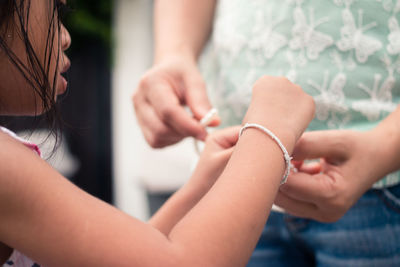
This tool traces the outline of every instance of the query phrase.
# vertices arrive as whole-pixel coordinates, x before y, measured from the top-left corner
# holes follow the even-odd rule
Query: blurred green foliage
[[[111,23],[112,25],[112,0],[69,0],[68,5],[71,10],[64,19],[64,23],[71,35],[73,40],[71,50],[80,49],[88,45],[93,45],[93,42],[100,42],[110,51],[112,44]]]

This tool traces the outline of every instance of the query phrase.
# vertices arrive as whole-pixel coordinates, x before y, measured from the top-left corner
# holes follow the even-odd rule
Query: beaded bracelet
[[[260,130],[271,137],[278,145],[280,148],[282,150],[286,166],[286,169],[283,177],[280,184],[282,185],[282,184],[286,183],[289,174],[291,169],[291,162],[292,158],[289,154],[287,150],[282,143],[278,137],[272,132],[268,129],[264,127],[261,125],[254,123],[247,123],[240,129],[239,136],[240,137],[244,131],[245,130],[249,128],[255,128]]]
[[[210,109],[207,113],[200,121],[201,126],[206,127],[211,123],[214,118],[218,113],[218,110],[215,108],[211,108],[213,109]]]

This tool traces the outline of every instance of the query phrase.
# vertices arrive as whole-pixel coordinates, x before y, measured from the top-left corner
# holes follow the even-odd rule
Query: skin
[[[266,221],[284,170],[282,153],[276,143],[263,133],[253,129],[246,130],[237,144],[224,170],[223,166],[237,137],[237,129],[217,133],[208,137],[206,150],[192,178],[149,223],[143,223],[80,190],[39,158],[36,154],[7,135],[0,133],[0,141],[3,147],[0,153],[0,212],[2,216],[0,223],[0,241],[8,246],[17,249],[43,265],[56,266],[244,266],[251,254]],[[279,136],[290,152],[294,144],[313,116],[313,100],[300,89],[283,78],[264,77],[254,88],[254,101],[245,120],[268,125]],[[282,113],[288,120],[281,121],[261,115],[267,113],[271,114]],[[300,104],[295,107],[278,105],[283,102],[296,100]],[[275,87],[282,87],[281,93],[276,95]],[[223,168],[222,174],[214,181]],[[210,159],[219,159],[218,163]]]
[[[206,42],[210,32],[216,1],[204,1],[166,0],[157,0],[155,7],[155,26],[154,37],[156,41],[154,50],[155,58],[154,64],[144,76],[134,94],[133,101],[137,117],[146,140],[153,147],[163,147],[177,142],[188,135],[202,140],[205,134],[196,125],[196,120],[190,119],[183,108],[186,103],[192,111],[209,109],[209,104],[205,86],[197,66],[197,58]],[[281,187],[275,203],[291,214],[324,222],[333,222],[341,218],[364,193],[377,181],[387,174],[400,168],[400,162],[396,160],[400,146],[399,124],[400,112],[397,110],[391,114],[374,129],[368,132],[346,131],[341,130],[306,133],[300,141],[293,156],[300,162],[306,159],[318,159],[322,164],[310,165],[306,164],[301,167],[300,172],[290,176],[286,185]],[[199,86],[184,86],[179,90],[173,84],[179,85],[185,80],[195,80]],[[194,113],[197,121],[204,112]],[[161,104],[161,99],[169,100]],[[190,97],[197,94],[200,97]]]
[[[384,176],[400,168],[400,161],[398,155],[400,147],[400,126],[399,122],[400,114],[400,107],[384,120],[374,129],[366,132],[337,130],[310,132],[304,134],[296,146],[293,156],[295,160],[320,159],[318,164],[305,164],[299,168],[301,172],[290,175],[286,184],[281,187],[275,203],[294,215],[313,219],[323,222],[334,222],[341,218],[364,193],[376,182]]]
[[[2,82],[0,85],[0,96],[1,102],[0,109],[0,113],[4,115],[38,115],[44,112],[41,99],[35,95],[31,87],[14,65],[7,57],[2,55],[0,59],[0,63],[3,69],[0,73],[0,78]],[[45,48],[45,43],[50,19],[46,11],[50,9],[48,1],[40,1],[40,3],[31,6],[31,13],[27,31],[34,50],[39,59],[44,59]],[[60,34],[61,40],[61,47],[55,46],[52,52],[52,59],[49,69],[49,83],[53,84],[54,75],[57,76],[55,97],[65,92],[67,87],[67,82],[60,74],[67,71],[70,66],[70,62],[67,56],[63,52],[70,46],[71,40],[70,35],[63,25]],[[9,46],[23,63],[27,66],[27,56],[25,50],[25,46],[19,38],[20,32],[17,27],[12,27],[6,35],[12,36],[10,38],[6,38]],[[60,61],[56,63],[55,57],[60,53]],[[58,34],[55,35],[54,43],[58,44]],[[58,71],[55,73],[56,66],[58,63]],[[42,67],[46,65],[45,62],[41,62]],[[31,94],[31,97],[25,97],[26,94]],[[20,22],[15,21],[16,24]]]
[[[144,74],[132,98],[138,120],[145,138],[150,145],[155,148],[161,148],[178,142],[189,135],[204,141],[207,134],[204,128],[200,125],[199,120],[212,108],[208,98],[204,81],[197,67],[197,58],[211,31],[212,21],[216,0],[193,1],[177,0],[168,1],[158,0],[155,4],[154,15],[155,47],[153,67]],[[216,126],[220,124],[220,120],[217,116],[209,126]],[[183,107],[188,106],[192,114],[188,113]],[[182,23],[182,21],[190,21],[190,23]]]
[[[13,247],[44,266],[239,266],[244,266],[251,254],[266,221],[285,168],[281,150],[270,137],[254,129],[247,129],[238,141],[237,127],[217,132],[207,137],[205,150],[191,179],[148,223],[141,222],[79,189],[53,169],[34,152],[6,134],[0,132],[0,141],[2,148],[0,152],[0,255],[3,262],[9,255]],[[290,153],[294,145],[314,115],[313,99],[285,78],[263,77],[254,86],[252,103],[243,122],[255,122],[265,125],[279,137]],[[19,81],[10,88],[21,92],[18,99],[10,96],[4,100],[21,104],[6,112],[17,114],[27,110],[32,113],[36,111],[34,107],[30,110],[20,103],[31,103],[37,98]],[[32,1],[33,16],[40,16],[40,1]],[[296,107],[281,104],[297,102]],[[38,26],[46,21],[38,20]],[[66,43],[58,49],[67,48]],[[6,71],[2,64],[0,72]],[[285,120],[275,119],[284,116]],[[68,38],[62,37],[65,43]]]

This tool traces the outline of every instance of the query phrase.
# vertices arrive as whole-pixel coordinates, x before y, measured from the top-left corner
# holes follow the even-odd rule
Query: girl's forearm
[[[187,184],[186,184],[169,198],[165,204],[155,213],[149,221],[149,224],[156,228],[164,234],[169,235],[170,231],[177,223],[180,220],[186,215],[188,211],[194,207],[198,202],[208,191],[211,188],[212,184],[200,183],[201,180],[207,180],[202,177],[197,177],[197,180],[196,177],[192,177]]]
[[[173,244],[192,254],[187,264],[191,266],[198,266],[194,263],[202,262],[203,266],[244,266],[251,254],[265,223],[277,192],[284,170],[284,163],[282,153],[277,144],[264,134],[254,129],[249,129],[244,134],[238,144],[224,172],[207,194],[199,202],[171,231],[169,238]]]
[[[154,60],[156,62],[171,54],[178,54],[187,56],[196,59],[200,53],[210,34],[212,25],[216,0],[156,0],[154,10],[154,31],[155,47]]]
[[[207,194],[212,185],[199,185],[200,179],[194,177],[165,204],[150,220],[150,224],[168,236],[172,246],[185,248],[191,255],[187,259],[187,264],[201,263],[205,266],[241,266],[246,264],[244,260],[250,256],[264,225],[275,197],[284,168],[282,153],[275,143],[262,133],[250,129],[243,138],[224,173],[217,181],[213,189]],[[214,255],[226,255],[220,259],[212,257]],[[203,262],[211,259],[211,262]]]

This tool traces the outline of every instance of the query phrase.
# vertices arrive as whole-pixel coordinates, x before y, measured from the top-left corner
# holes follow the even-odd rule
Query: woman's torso
[[[309,130],[346,129],[369,130],[395,109],[400,100],[400,0],[256,0],[220,0],[217,8],[212,39],[209,48],[203,57],[202,68],[214,106],[218,106],[224,126],[240,123],[250,102],[252,84],[262,75],[285,76],[302,87],[306,92],[314,97],[316,104],[316,117],[309,126]],[[396,184],[400,179],[397,173],[381,182],[382,185]]]

